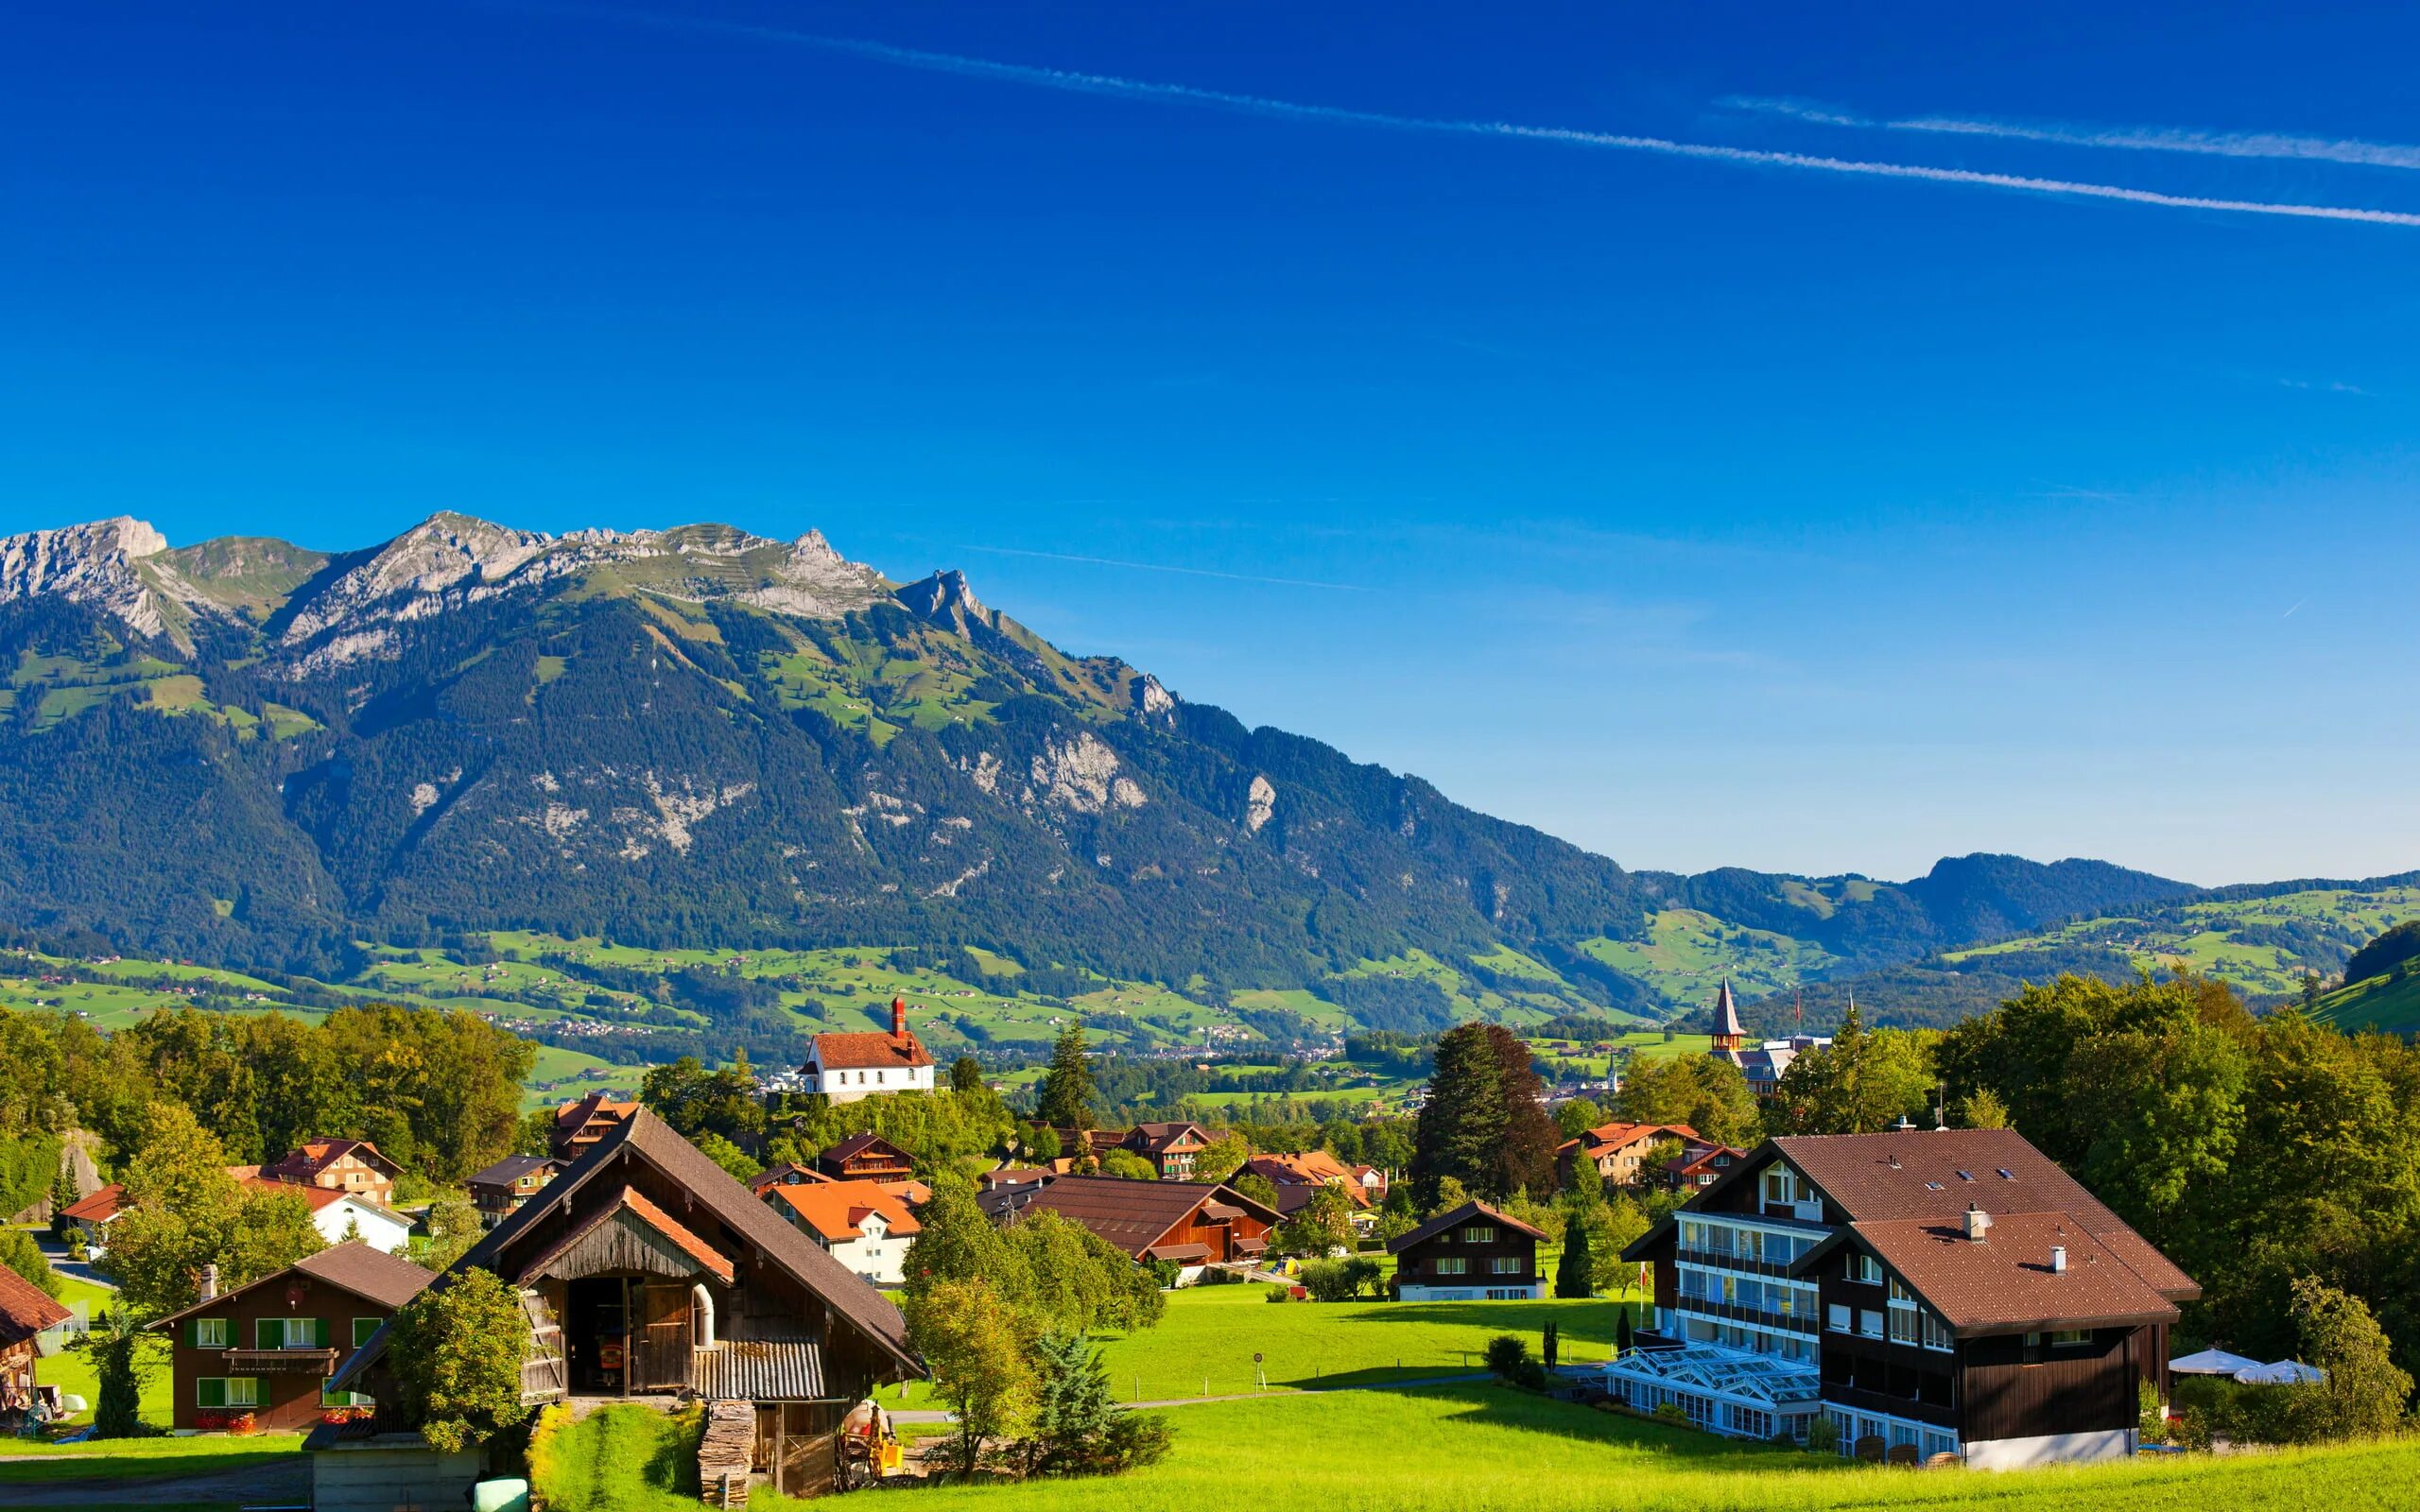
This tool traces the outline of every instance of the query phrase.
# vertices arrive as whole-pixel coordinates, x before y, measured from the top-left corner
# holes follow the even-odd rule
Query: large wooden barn
[[[757,1429],[753,1469],[789,1495],[815,1494],[831,1484],[836,1429],[846,1411],[878,1385],[922,1375],[899,1312],[889,1299],[797,1230],[650,1112],[641,1108],[608,1131],[562,1175],[489,1233],[436,1284],[471,1268],[487,1268],[519,1289],[533,1331],[524,1372],[524,1399],[533,1404],[574,1397],[686,1397],[754,1404]],[[382,1329],[330,1383],[393,1400],[381,1362],[388,1337]]]

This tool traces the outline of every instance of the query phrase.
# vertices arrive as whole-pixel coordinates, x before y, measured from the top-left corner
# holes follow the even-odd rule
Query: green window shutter
[[[199,1348],[199,1318],[186,1319],[183,1330],[183,1344],[190,1348]]]
[[[312,1323],[314,1347],[324,1348],[330,1345],[330,1333],[329,1321],[325,1318],[313,1318]]]
[[[275,1317],[262,1317],[255,1320],[255,1347],[264,1349],[279,1349],[284,1345],[282,1320]]]
[[[220,1408],[226,1405],[226,1381],[221,1378],[201,1378],[197,1381],[197,1406],[202,1408]]]
[[[382,1320],[375,1317],[356,1317],[352,1320],[353,1347],[358,1349],[366,1345],[376,1331]]]

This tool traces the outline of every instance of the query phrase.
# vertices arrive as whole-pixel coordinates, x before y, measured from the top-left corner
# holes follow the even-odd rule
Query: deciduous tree
[[[474,1267],[456,1273],[449,1283],[425,1290],[394,1314],[387,1359],[396,1380],[401,1412],[432,1448],[449,1452],[478,1443],[526,1419],[529,1409],[521,1402],[522,1371],[530,1335],[518,1294],[490,1270]]]

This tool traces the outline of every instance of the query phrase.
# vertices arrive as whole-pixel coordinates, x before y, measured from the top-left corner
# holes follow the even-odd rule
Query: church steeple
[[[1746,1032],[1738,1015],[1730,983],[1726,977],[1720,988],[1714,1008],[1711,1049],[1717,1054],[1738,1049],[1746,1039]]]

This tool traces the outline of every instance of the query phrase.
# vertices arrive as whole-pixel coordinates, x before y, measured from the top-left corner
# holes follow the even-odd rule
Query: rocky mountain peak
[[[139,564],[169,549],[165,537],[149,524],[126,515],[111,519],[0,538],[0,602],[48,594],[103,610],[144,634],[157,636],[168,632],[173,615]]]
[[[977,599],[962,571],[947,568],[899,590],[896,596],[899,602],[921,619],[965,634],[971,625],[989,623],[990,611]]]

